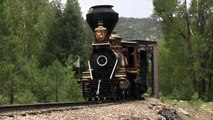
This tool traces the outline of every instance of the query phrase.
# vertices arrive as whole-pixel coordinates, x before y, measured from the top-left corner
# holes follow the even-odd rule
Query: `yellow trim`
[[[131,70],[127,70],[128,73],[138,73],[138,71]]]
[[[126,75],[115,75],[115,77],[126,77]]]
[[[83,80],[84,79],[92,78],[90,76],[82,76]]]
[[[106,45],[110,45],[110,43],[92,43],[93,46]]]

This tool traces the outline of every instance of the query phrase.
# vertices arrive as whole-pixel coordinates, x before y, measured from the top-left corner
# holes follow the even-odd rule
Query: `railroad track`
[[[126,100],[121,100],[113,101],[109,100],[107,101],[99,101],[81,102],[72,102],[54,103],[48,103],[30,104],[12,105],[8,105],[0,106],[0,118],[4,116],[10,117],[14,117],[16,115],[26,116],[27,115],[34,115],[38,114],[49,113],[55,111],[61,111],[70,110],[81,109],[85,107],[97,107],[109,105],[118,104],[123,103],[128,101]]]

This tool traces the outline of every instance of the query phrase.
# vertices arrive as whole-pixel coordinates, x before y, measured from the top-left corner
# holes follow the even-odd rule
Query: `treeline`
[[[147,18],[130,18],[120,17],[115,29],[120,35],[123,39],[132,39],[149,40],[158,40],[160,39],[161,31],[161,27],[160,22],[155,19],[151,17]]]
[[[0,3],[0,104],[28,103],[68,101],[81,99],[79,87],[77,83],[77,79],[73,65],[78,56],[82,58],[80,63],[87,63],[82,60],[87,59],[88,48],[91,39],[87,29],[89,29],[81,16],[80,8],[77,0],[67,0],[67,3],[64,5],[60,3],[60,0],[53,0],[49,4],[48,0],[1,0]]]
[[[180,0],[153,0],[154,8],[154,14],[155,18],[159,20],[162,26],[162,37],[159,44],[159,70],[161,90],[161,94],[177,99],[184,99],[189,100],[194,97],[209,101],[213,100],[213,48],[213,1],[207,0],[192,0],[190,5],[187,4],[185,0],[181,2]]]

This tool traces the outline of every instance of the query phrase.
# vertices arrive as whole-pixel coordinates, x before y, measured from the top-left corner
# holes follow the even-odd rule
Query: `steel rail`
[[[101,102],[94,101],[90,101],[92,102],[69,102],[53,103],[45,103],[29,104],[22,104],[12,105],[8,105],[0,106],[0,116],[12,116],[16,114],[22,115],[31,114],[35,114],[44,112],[57,111],[69,109],[78,109],[77,107],[83,106],[96,105]]]
[[[129,101],[127,100],[115,100],[117,101],[112,100],[108,100],[106,101],[99,101],[75,102],[70,102],[52,103],[46,103],[28,104],[24,104],[10,105],[6,105],[0,106],[0,117],[3,116],[14,117],[16,115],[20,115],[24,116],[28,114],[38,114],[50,112],[55,111],[71,110],[76,109],[80,109],[87,106],[99,106],[110,105],[122,103]]]

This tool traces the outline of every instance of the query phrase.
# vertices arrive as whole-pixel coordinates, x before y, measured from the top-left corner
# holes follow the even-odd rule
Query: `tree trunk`
[[[58,84],[57,75],[56,77],[55,90],[55,101],[58,102]]]
[[[199,94],[199,98],[204,98],[206,94],[206,80],[202,78],[200,78],[199,85],[198,84],[199,88],[197,89],[199,89],[198,96]]]
[[[10,104],[13,104],[14,102],[14,92],[13,88],[10,88]]]

